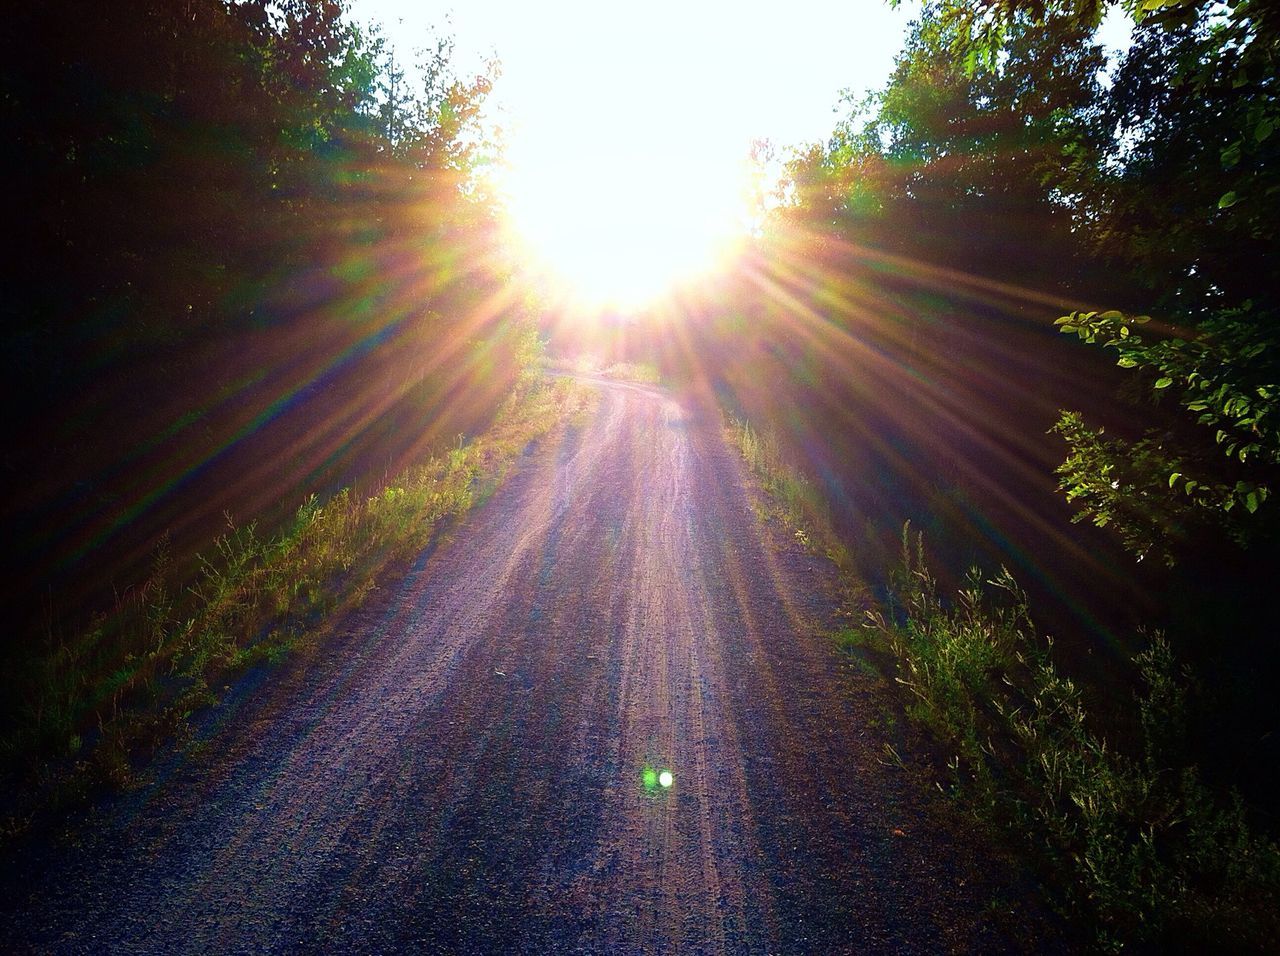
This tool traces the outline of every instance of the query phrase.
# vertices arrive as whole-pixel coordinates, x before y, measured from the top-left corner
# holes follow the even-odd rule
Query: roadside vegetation
[[[14,183],[12,221],[28,224],[9,264],[15,277],[0,303],[0,365],[9,388],[0,483],[0,601],[6,612],[0,647],[0,729],[29,727],[25,695],[11,688],[11,677],[46,659],[49,635],[91,634],[91,621],[156,589],[151,557],[162,550],[170,590],[220,563],[249,569],[262,549],[305,548],[293,512],[313,490],[328,510],[307,521],[336,521],[335,492],[364,496],[458,435],[483,432],[519,379],[536,307],[517,295],[483,173],[490,151],[481,114],[493,75],[456,75],[447,37],[423,36],[415,70],[374,28],[358,27],[335,1],[124,0],[110,4],[32,4],[12,12],[0,61],[6,172]],[[95,708],[128,697],[132,667],[118,666],[119,678]],[[209,600],[232,607],[223,580],[208,580]],[[55,733],[64,752],[84,729],[66,725]],[[197,556],[225,528],[224,554]],[[226,529],[225,513],[257,524]],[[72,672],[98,651],[80,648]]]
[[[1280,391],[1274,282],[1280,137],[1276,8],[1252,2],[1087,3],[1076,0],[935,0],[924,5],[884,87],[848,100],[848,114],[827,140],[794,151],[754,252],[760,273],[709,298],[697,345],[723,406],[753,424],[735,423],[729,432],[796,538],[833,553],[827,534],[843,537],[880,598],[861,640],[885,660],[910,716],[940,742],[939,784],[1037,861],[1064,912],[1073,913],[1103,951],[1273,951],[1280,936],[1280,858],[1275,845],[1276,654],[1272,585],[1278,569],[1276,403]],[[1107,11],[1133,17],[1133,41],[1121,52],[1103,50],[1095,30]],[[892,558],[903,522],[925,532]]]
[[[571,386],[541,380],[535,304],[518,295],[484,171],[493,154],[482,112],[496,68],[467,77],[455,74],[448,37],[428,35],[412,66],[373,28],[354,25],[342,3],[130,0],[117,4],[26,5],[11,16],[3,59],[5,164],[16,189],[13,219],[28,226],[10,264],[19,276],[0,304],[0,358],[11,393],[1,481],[5,631],[0,646],[0,815],[13,833],[33,814],[130,781],[155,747],[174,737],[234,674],[318,638],[333,615],[351,607],[497,484],[523,448],[574,407]]]
[[[1181,951],[1267,951],[1280,935],[1280,847],[1252,826],[1239,793],[1217,791],[1206,784],[1186,748],[1186,733],[1195,716],[1192,697],[1194,678],[1160,634],[1152,634],[1134,661],[1141,685],[1127,714],[1131,726],[1106,730],[1086,705],[1080,688],[1055,666],[1052,641],[1033,624],[1027,597],[1005,568],[991,578],[974,568],[966,585],[947,601],[925,564],[923,538],[904,529],[902,563],[887,607],[868,612],[868,625],[885,640],[898,662],[897,684],[912,697],[907,713],[935,732],[950,754],[951,788],[980,816],[1022,841],[1059,885],[1070,908],[1090,923],[1099,948],[1114,952],[1137,944]]]
[[[390,584],[419,552],[501,483],[527,446],[584,405],[586,393],[569,381],[545,380],[532,364],[485,433],[414,465],[368,496],[345,488],[325,501],[309,495],[283,532],[263,537],[253,523],[230,526],[200,558],[200,570],[194,581],[175,580],[167,549],[159,549],[151,575],[80,632],[47,634],[46,652],[26,658],[24,672],[8,675],[18,720],[0,736],[0,756],[13,773],[20,804],[5,807],[9,835],[22,830],[36,807],[69,803],[102,786],[125,787],[156,747],[186,732],[191,715],[218,702],[217,688],[255,664],[275,661],[326,636],[326,622],[360,604],[374,588]]]
[[[1057,897],[1051,902],[1083,925],[1100,951],[1117,952],[1137,947],[1171,951],[1267,952],[1280,936],[1280,847],[1253,823],[1239,793],[1223,792],[1205,783],[1187,747],[1187,730],[1196,717],[1195,678],[1160,634],[1146,635],[1146,648],[1133,660],[1141,685],[1130,707],[1115,708],[1106,728],[1086,704],[1081,688],[1061,672],[1053,657],[1053,641],[1034,625],[1027,596],[1006,568],[990,577],[972,568],[965,585],[951,599],[943,595],[925,563],[923,535],[911,536],[909,525],[903,528],[901,562],[885,600],[864,612],[871,646],[890,655],[892,684],[902,697],[906,714],[938,741],[945,778],[937,785],[1034,862]],[[854,593],[851,552],[839,541],[818,487],[784,459],[775,440],[762,439],[749,424],[731,419],[726,431],[777,510],[775,514],[802,545],[831,558]]]
[[[853,555],[836,533],[832,525],[830,508],[820,487],[786,462],[774,433],[762,435],[747,422],[730,416],[727,421],[725,432],[763,488],[776,509],[776,515],[799,544],[809,550],[826,555],[847,578],[854,573]]]
[[[597,376],[614,380],[656,385],[662,382],[661,374],[657,366],[649,362],[616,362],[605,364],[597,358],[589,355],[580,355],[574,359],[564,358],[554,360],[548,365],[552,370],[576,374]]]

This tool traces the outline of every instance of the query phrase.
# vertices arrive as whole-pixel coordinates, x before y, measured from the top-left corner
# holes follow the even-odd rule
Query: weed
[[[601,376],[617,380],[656,385],[661,383],[661,374],[655,366],[645,363],[621,362],[612,364],[598,372]]]
[[[731,443],[739,449],[749,469],[756,477],[774,505],[779,518],[791,531],[793,539],[807,552],[826,554],[848,579],[853,576],[854,564],[851,552],[846,548],[833,528],[830,509],[819,487],[785,461],[776,437],[771,433],[762,436],[748,422],[730,418],[725,432]]]
[[[1158,634],[1136,661],[1145,687],[1135,702],[1142,736],[1141,755],[1123,754],[1097,732],[1076,685],[1058,671],[1052,659],[1052,643],[1032,626],[1026,596],[1005,568],[988,580],[974,570],[952,603],[943,601],[924,562],[922,538],[913,544],[904,528],[902,563],[890,608],[868,612],[868,625],[885,638],[899,661],[898,683],[915,698],[908,713],[934,730],[950,747],[953,791],[966,797],[978,813],[1023,838],[1062,886],[1071,907],[1094,925],[1099,948],[1115,951],[1129,944],[1263,950],[1278,936],[1276,900],[1280,897],[1280,848],[1250,828],[1239,796],[1216,797],[1181,755],[1190,677]]]
[[[933,732],[949,751],[950,787],[937,789],[964,800],[979,818],[1004,830],[1042,864],[1068,909],[1092,927],[1098,949],[1112,952],[1133,946],[1194,952],[1270,951],[1280,936],[1280,847],[1252,828],[1239,794],[1215,795],[1183,751],[1193,677],[1159,634],[1135,660],[1143,687],[1134,702],[1141,740],[1137,755],[1119,752],[1099,733],[1076,685],[1055,668],[1051,639],[1033,627],[1027,597],[1006,568],[990,578],[973,569],[953,601],[944,601],[925,563],[923,537],[911,540],[908,527],[903,530],[901,562],[887,607],[865,611],[868,638],[859,642],[843,629],[834,638],[861,663],[861,655],[887,650],[896,685],[908,696],[907,715]],[[781,457],[776,440],[761,436],[745,422],[731,421],[727,432],[789,526],[823,547],[845,574],[851,574],[850,552],[839,542],[813,486]],[[885,742],[881,764],[906,767],[902,754]]]
[[[209,686],[222,686],[219,678],[260,661],[275,662],[321,633],[321,624],[337,610],[356,606],[389,571],[419,551],[446,520],[464,513],[499,484],[528,443],[584,404],[581,390],[569,382],[524,378],[485,434],[401,473],[375,494],[361,498],[344,489],[324,503],[313,494],[300,505],[290,525],[276,538],[260,537],[255,524],[237,525],[228,517],[228,529],[201,560],[196,580],[174,590],[167,546],[162,542],[150,577],[77,636],[50,640],[47,652],[27,659],[25,673],[10,676],[22,699],[21,719],[0,738],[0,759],[13,768],[25,767],[31,798],[53,806],[86,791],[87,784],[128,785],[135,764],[181,728],[192,713],[217,701]],[[17,820],[30,818],[29,810],[17,805],[5,809]],[[10,820],[6,832],[19,828]]]

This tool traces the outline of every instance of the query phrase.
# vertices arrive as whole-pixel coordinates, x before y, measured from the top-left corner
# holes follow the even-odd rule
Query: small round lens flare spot
[[[646,790],[652,790],[658,785],[658,774],[652,767],[645,767],[642,772],[642,783]]]
[[[673,776],[671,772],[667,770],[663,770],[658,776],[658,783],[664,788],[670,788],[673,783]]]

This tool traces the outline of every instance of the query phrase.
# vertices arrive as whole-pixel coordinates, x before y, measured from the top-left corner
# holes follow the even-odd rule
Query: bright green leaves
[[[1238,139],[1221,151],[1220,158],[1222,168],[1228,170],[1238,164],[1241,158],[1243,142]]]
[[[1142,340],[1134,335],[1131,326],[1145,324],[1151,320],[1150,315],[1137,315],[1127,316],[1119,310],[1110,310],[1100,313],[1095,311],[1075,312],[1057,319],[1055,323],[1062,331],[1077,334],[1080,339],[1091,344],[1107,336],[1112,339],[1104,344],[1118,344],[1118,339],[1131,339],[1131,344],[1138,344]]]
[[[1176,335],[1149,342],[1132,329],[1149,321],[1150,316],[1128,316],[1116,310],[1101,312],[1074,312],[1055,321],[1063,332],[1075,334],[1083,341],[1116,349],[1119,367],[1149,369],[1156,373],[1151,388],[1161,392],[1179,383],[1182,387],[1180,402],[1201,424],[1215,428],[1215,442],[1227,456],[1243,462],[1254,460],[1280,465],[1280,372],[1275,363],[1276,344],[1267,322],[1246,308],[1225,313],[1204,323],[1200,334],[1189,338]]]
[[[1135,333],[1133,327],[1149,322],[1151,317],[1146,315],[1127,316],[1118,310],[1110,310],[1100,313],[1095,311],[1073,312],[1056,320],[1055,324],[1065,333],[1076,334],[1080,340],[1090,344],[1100,344],[1118,349],[1117,365],[1124,368],[1134,368],[1143,363],[1141,357],[1143,338]]]
[[[1273,317],[1248,307],[1223,311],[1201,322],[1195,334],[1161,328],[1154,338],[1134,332],[1149,319],[1120,312],[1074,312],[1057,320],[1058,328],[1086,342],[1116,349],[1118,366],[1146,371],[1154,393],[1165,393],[1176,385],[1179,405],[1208,430],[1203,441],[1180,442],[1174,452],[1167,429],[1149,429],[1145,437],[1134,442],[1112,439],[1087,425],[1077,413],[1064,413],[1053,431],[1068,441],[1070,456],[1056,471],[1067,499],[1082,507],[1078,517],[1117,531],[1128,548],[1140,557],[1156,553],[1172,564],[1170,541],[1187,528],[1235,513],[1224,529],[1239,541],[1247,540],[1258,526],[1247,522],[1267,501],[1276,466],[1280,464],[1280,350]]]

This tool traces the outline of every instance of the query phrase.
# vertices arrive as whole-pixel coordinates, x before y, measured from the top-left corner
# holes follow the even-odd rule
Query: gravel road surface
[[[835,608],[829,567],[756,519],[739,459],[724,443],[717,415],[656,389],[598,381],[599,400],[588,422],[547,439],[526,455],[519,471],[448,540],[348,617],[316,654],[241,680],[202,731],[209,743],[199,754],[159,762],[154,783],[99,810],[75,838],[7,860],[0,911],[0,949],[63,952],[466,952],[775,953],[1014,951],[1049,945],[1053,922],[1023,903],[1029,886],[916,777],[882,762],[885,685],[860,675],[827,637]]]

